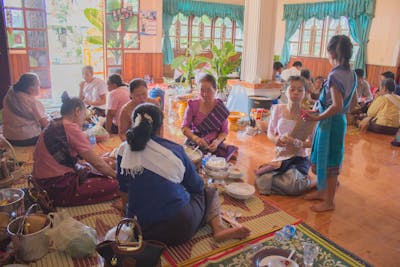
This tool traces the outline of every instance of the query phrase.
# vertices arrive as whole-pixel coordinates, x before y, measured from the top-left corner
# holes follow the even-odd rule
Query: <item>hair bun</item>
[[[70,99],[71,101],[71,99],[66,91],[64,91],[61,96],[62,103],[67,103]]]

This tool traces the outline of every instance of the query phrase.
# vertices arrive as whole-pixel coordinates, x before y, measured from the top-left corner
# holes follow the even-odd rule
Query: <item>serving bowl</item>
[[[232,183],[226,186],[226,190],[229,195],[237,199],[244,200],[248,199],[253,196],[253,195],[255,192],[255,187],[251,185],[250,184],[237,182],[238,183]]]

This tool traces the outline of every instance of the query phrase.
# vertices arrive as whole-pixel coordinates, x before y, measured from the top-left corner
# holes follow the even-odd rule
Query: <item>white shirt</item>
[[[283,70],[281,74],[281,80],[282,78],[285,82],[286,81],[288,80],[290,76],[300,76],[300,70],[299,70],[295,67],[294,66],[288,69]]]
[[[99,78],[95,78],[89,83],[85,82],[84,84],[83,91],[84,98],[85,98],[92,102],[100,100],[100,96],[102,95],[106,95],[107,91],[107,86],[105,82]],[[100,109],[106,109],[106,104],[98,106],[93,105],[93,107],[96,107]]]

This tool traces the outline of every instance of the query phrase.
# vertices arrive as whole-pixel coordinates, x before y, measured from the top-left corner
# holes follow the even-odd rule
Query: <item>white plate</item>
[[[272,255],[264,258],[259,262],[259,266],[272,267],[299,267],[299,265],[294,261],[281,256],[276,255]]]
[[[235,198],[243,200],[250,198],[255,192],[255,187],[249,184],[245,183],[232,183],[226,186],[226,188],[228,194]]]

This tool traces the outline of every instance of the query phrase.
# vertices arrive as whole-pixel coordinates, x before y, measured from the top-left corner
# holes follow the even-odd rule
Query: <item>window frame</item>
[[[348,23],[347,18],[343,16],[337,19],[327,16],[322,21],[321,39],[318,42],[316,39],[317,32],[319,29],[315,28],[316,24],[317,18],[313,17],[301,23],[293,36],[289,39],[290,52],[290,56],[308,57],[323,58],[329,58],[326,50],[329,40],[330,33],[332,32],[332,28],[330,28],[330,25],[333,20],[338,20],[338,26],[336,26],[334,35],[339,34],[343,34],[347,36],[351,39],[353,46],[353,56],[350,62],[353,62],[357,51],[359,46],[352,38],[350,32],[348,24],[347,29],[343,28],[342,23],[342,18],[346,19],[347,24]],[[308,53],[303,53],[304,37],[304,32],[310,30],[310,41],[307,43],[309,44]],[[313,20],[313,24],[309,29],[305,29],[305,25],[309,20]],[[320,52],[316,55],[314,54],[315,48],[318,43],[320,47]],[[297,50],[295,54],[292,50],[292,45],[297,45]],[[298,30],[298,37],[297,41],[292,41],[293,38],[296,34]]]
[[[238,49],[237,50],[236,41],[241,41],[243,44],[243,33],[241,29],[237,25],[237,21],[228,17],[215,17],[211,18],[205,14],[201,16],[189,15],[191,16],[184,16],[187,17],[188,32],[188,36],[181,36],[181,22],[177,17],[184,14],[180,13],[175,15],[173,20],[172,25],[175,29],[172,35],[170,30],[169,33],[169,37],[171,41],[171,45],[175,41],[172,46],[175,53],[180,54],[184,53],[187,47],[183,47],[181,42],[182,38],[186,38],[187,45],[191,45],[193,43],[193,39],[206,40],[211,40],[211,44],[215,44],[215,40],[220,40],[220,45],[227,41],[231,41],[237,51],[238,52],[242,52],[242,48]],[[194,27],[199,27],[199,36],[193,37],[193,31]],[[211,23],[209,26],[203,23],[203,16],[207,16]],[[215,38],[215,32],[217,28],[220,28],[221,34],[219,38]],[[205,36],[206,27],[210,27],[210,37]],[[225,19],[228,18],[231,22],[231,26],[227,27],[225,24]],[[222,19],[222,26],[216,26],[217,19]],[[226,38],[226,31],[229,30],[232,32],[230,38]],[[241,31],[240,36],[241,34],[242,39],[236,39],[237,31]],[[199,19],[200,21],[198,25],[193,25],[195,18]],[[210,51],[208,48],[205,52]]]

